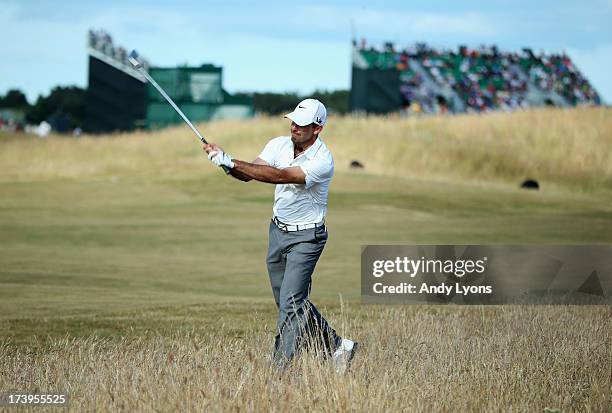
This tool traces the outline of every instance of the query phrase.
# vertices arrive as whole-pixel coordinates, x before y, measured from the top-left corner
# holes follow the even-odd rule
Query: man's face
[[[300,126],[292,121],[291,126],[291,139],[294,144],[302,144],[308,142],[313,139],[314,136],[319,134],[323,127],[314,123],[310,124],[306,126]]]

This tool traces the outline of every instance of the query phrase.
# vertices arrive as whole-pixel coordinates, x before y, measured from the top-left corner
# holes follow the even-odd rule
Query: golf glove
[[[226,153],[222,151],[211,151],[208,155],[208,159],[216,165],[220,167],[225,166],[231,169],[235,166],[234,162],[232,161],[231,156]]]

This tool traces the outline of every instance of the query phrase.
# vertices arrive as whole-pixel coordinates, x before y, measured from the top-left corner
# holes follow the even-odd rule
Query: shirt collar
[[[322,144],[322,142],[318,136],[317,138],[313,144],[305,151],[299,155],[296,159],[302,156],[303,156],[309,159],[309,160],[312,159],[319,148]],[[292,147],[293,149],[293,145],[292,143]]]

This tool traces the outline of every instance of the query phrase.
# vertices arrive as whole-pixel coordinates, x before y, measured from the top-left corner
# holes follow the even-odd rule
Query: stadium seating
[[[457,112],[482,112],[492,110],[510,110],[545,104],[554,104],[562,106],[589,105],[601,105],[600,97],[585,77],[581,74],[568,56],[564,54],[544,54],[536,55],[529,49],[524,49],[520,52],[501,52],[495,46],[472,49],[462,46],[455,50],[437,50],[422,43],[397,51],[391,43],[386,43],[382,49],[367,46],[363,40],[359,46],[354,42],[353,65],[364,69],[397,69],[400,73],[400,91],[405,109],[413,111],[438,112],[447,108]]]
[[[531,50],[525,49],[525,55],[521,57],[520,63],[523,69],[529,74],[529,78],[541,89],[558,93],[567,99],[572,105],[583,104],[601,104],[600,97],[574,65],[570,58],[566,55],[560,55],[554,54],[546,56],[535,56]]]

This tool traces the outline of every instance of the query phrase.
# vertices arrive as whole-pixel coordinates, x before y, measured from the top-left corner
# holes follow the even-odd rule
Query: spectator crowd
[[[437,50],[423,43],[418,43],[402,50],[396,50],[393,44],[387,43],[381,48],[370,47],[363,39],[360,44],[353,43],[358,52],[367,63],[369,68],[390,69],[394,68],[400,72],[400,91],[405,107],[416,107],[427,112],[437,112],[444,108],[448,96],[440,96],[440,91],[451,91],[462,101],[465,111],[472,112],[483,112],[491,110],[513,110],[530,106],[535,103],[528,98],[529,87],[536,88],[535,93],[548,96],[553,93],[563,98],[568,105],[600,105],[601,101],[598,94],[566,54],[534,54],[529,48],[518,52],[502,52],[495,46],[483,46],[472,49],[462,45],[456,50]],[[429,77],[437,87],[438,91],[426,86],[424,75]]]
[[[120,46],[114,45],[113,40],[110,34],[103,30],[89,30],[88,35],[88,47],[101,53],[121,64],[129,68],[132,68],[128,61],[128,53],[126,49]],[[150,66],[149,62],[141,57],[139,58],[147,71]]]
[[[539,88],[546,91],[553,91],[565,97],[572,105],[587,104],[593,104],[597,105],[601,104],[600,97],[587,80],[580,72],[566,54],[536,55],[529,49],[524,49],[524,54],[521,56],[520,63],[523,69],[528,73],[531,80]]]

